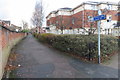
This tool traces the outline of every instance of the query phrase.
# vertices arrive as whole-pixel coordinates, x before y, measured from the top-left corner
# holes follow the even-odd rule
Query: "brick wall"
[[[26,36],[26,34],[24,33],[18,33],[10,30],[3,26],[0,26],[0,79],[1,79],[4,72],[4,68],[6,64],[7,63],[8,57],[12,48],[15,44],[17,44],[18,41],[22,39],[22,38]]]

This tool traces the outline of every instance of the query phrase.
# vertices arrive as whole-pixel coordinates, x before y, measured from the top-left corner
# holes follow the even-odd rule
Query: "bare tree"
[[[24,30],[27,30],[28,28],[28,23],[26,21],[22,20],[22,25]]]
[[[42,27],[43,22],[44,18],[44,9],[43,5],[42,0],[38,2],[36,2],[35,7],[35,12],[34,10],[33,15],[31,19],[32,23],[35,27]]]

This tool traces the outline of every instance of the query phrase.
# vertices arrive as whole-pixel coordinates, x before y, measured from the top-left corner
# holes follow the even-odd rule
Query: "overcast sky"
[[[14,24],[18,26],[21,26],[21,21],[23,20],[28,22],[29,24],[30,25],[31,25],[31,21],[30,21],[32,14],[34,10],[34,8],[36,1],[40,1],[38,0],[0,0],[0,19],[5,20],[9,20]],[[49,13],[50,12],[54,10],[56,10],[63,7],[68,7],[73,8],[79,5],[83,2],[88,1],[96,1],[94,0],[43,0],[43,2],[45,6],[45,15],[46,17]],[[118,3],[119,0],[95,0],[98,1],[110,1]]]

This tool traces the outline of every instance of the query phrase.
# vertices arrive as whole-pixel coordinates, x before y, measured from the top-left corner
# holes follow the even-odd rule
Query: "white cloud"
[[[34,11],[35,0],[2,0],[2,5],[0,7],[0,12],[1,12],[0,16],[4,16],[2,17],[0,17],[2,19],[6,19],[7,21],[7,19],[12,21],[12,23],[17,25],[21,25],[21,21],[24,20],[30,23],[30,19],[32,15],[33,9]],[[0,2],[1,4],[1,0]],[[5,14],[7,15],[4,15]]]
[[[1,0],[0,3],[0,19],[5,19],[10,15],[6,14],[8,13],[6,4],[6,0]]]

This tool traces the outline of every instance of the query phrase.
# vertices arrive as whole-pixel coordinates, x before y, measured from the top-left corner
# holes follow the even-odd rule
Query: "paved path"
[[[69,56],[64,54],[63,53],[48,47],[39,42],[34,38],[30,35],[21,42],[17,47],[16,46],[15,52],[20,55],[19,56],[16,62],[14,63],[21,64],[21,67],[15,70],[15,72],[14,72],[17,78],[117,78],[118,76],[118,70],[116,68],[112,68],[110,67],[97,64],[93,64],[84,62]]]

